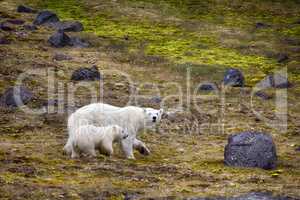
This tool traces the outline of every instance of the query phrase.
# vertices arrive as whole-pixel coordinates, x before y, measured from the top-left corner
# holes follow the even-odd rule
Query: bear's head
[[[123,128],[117,125],[113,125],[112,128],[112,132],[116,135],[116,139],[118,140],[122,140],[127,138],[129,135],[127,131]]]
[[[146,117],[146,121],[148,125],[153,125],[160,122],[161,118],[163,114],[163,109],[159,109],[159,110],[151,108],[144,108],[145,115]]]

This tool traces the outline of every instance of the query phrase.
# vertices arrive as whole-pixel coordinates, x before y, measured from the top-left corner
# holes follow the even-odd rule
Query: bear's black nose
[[[157,117],[155,115],[153,118],[153,122],[156,122]]]

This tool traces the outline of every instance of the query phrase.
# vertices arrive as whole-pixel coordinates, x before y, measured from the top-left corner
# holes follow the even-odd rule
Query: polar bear
[[[85,125],[105,126],[114,125],[118,125],[124,129],[128,132],[128,137],[121,142],[122,146],[122,150],[127,158],[134,159],[133,149],[137,149],[141,153],[145,155],[150,154],[150,151],[143,142],[137,139],[136,137],[139,131],[146,128],[151,128],[155,125],[160,122],[163,113],[163,109],[158,110],[151,108],[143,108],[134,106],[120,107],[113,106],[108,104],[100,103],[93,103],[80,108],[70,115],[68,119],[68,132],[69,136],[73,135],[80,126]],[[71,153],[71,146],[69,140],[63,149],[69,154]]]
[[[124,129],[117,125],[108,126],[104,127],[97,127],[93,125],[83,125],[78,128],[73,135],[70,136],[69,141],[71,144],[71,158],[75,158],[79,157],[81,153],[84,153],[91,156],[96,157],[96,149],[105,154],[109,156],[113,155],[113,146],[112,146],[114,142],[120,142],[128,137],[128,135]]]

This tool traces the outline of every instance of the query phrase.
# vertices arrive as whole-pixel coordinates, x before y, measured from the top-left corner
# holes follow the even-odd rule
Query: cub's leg
[[[143,142],[135,138],[134,140],[133,147],[134,149],[138,150],[141,154],[145,155],[149,155],[150,153],[150,151]]]

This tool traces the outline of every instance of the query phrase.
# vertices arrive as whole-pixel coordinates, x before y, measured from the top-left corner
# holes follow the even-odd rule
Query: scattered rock
[[[277,62],[281,63],[287,61],[289,58],[287,54],[285,53],[279,53],[278,55]]]
[[[53,47],[60,48],[68,45],[70,46],[72,45],[71,38],[66,34],[62,31],[58,31],[52,35],[48,40],[48,41]]]
[[[72,37],[71,40],[71,45],[75,47],[84,48],[88,47],[91,45],[83,39],[82,39],[78,37]]]
[[[53,57],[54,60],[59,61],[68,60],[72,60],[72,57],[68,55],[61,53],[55,53],[55,55]]]
[[[6,45],[11,43],[9,39],[8,41],[8,39],[4,37],[0,37],[0,45]]]
[[[297,200],[297,199],[289,197],[283,196],[273,196],[272,193],[266,192],[251,192],[249,193],[235,197],[202,197],[196,198],[198,197],[190,198],[186,198],[186,200]]]
[[[237,134],[233,135],[228,138],[228,143],[225,148],[224,157],[224,161],[226,165],[240,167],[256,167],[264,169],[274,169],[276,166],[277,157],[276,152],[276,148],[272,138],[270,135],[264,133],[254,132],[244,132]]]
[[[293,45],[296,46],[300,45],[300,40],[297,38],[286,38],[282,41],[285,43],[289,45]]]
[[[33,98],[33,93],[23,86],[19,86],[21,87],[14,87],[7,89],[4,93],[0,98],[0,104],[1,106],[10,107],[17,107],[21,105],[26,104]],[[15,98],[16,96],[16,100]]]
[[[268,28],[271,26],[262,22],[259,22],[255,24],[255,28],[257,29]]]
[[[13,27],[9,25],[10,24],[6,22],[2,22],[1,24],[0,22],[0,30],[7,31],[12,31],[15,29]]]
[[[17,12],[24,13],[36,13],[37,11],[27,6],[23,5],[19,5],[17,8]]]
[[[217,88],[215,84],[213,83],[203,83],[205,84],[201,84],[199,88],[199,90],[206,91],[210,91],[218,89]]]
[[[83,31],[83,26],[80,22],[76,21],[62,21],[60,22],[61,21],[54,23],[51,24],[51,27],[58,29],[56,30],[61,30],[65,32],[78,32]]]
[[[50,11],[44,10],[46,11],[43,11],[39,12],[36,18],[33,23],[35,25],[40,25],[50,23],[54,23],[59,21],[59,19],[56,14]]]
[[[259,82],[257,86],[264,89],[267,88],[272,88],[270,87],[277,88],[288,88],[292,86],[292,85],[288,80],[288,78],[284,75],[278,74],[280,73],[274,73],[276,74],[271,74],[267,76],[260,82]]]
[[[241,71],[237,69],[231,68],[232,69],[228,69],[225,73],[223,83],[224,81],[224,85],[227,85],[235,87],[243,87],[244,85],[244,77]]]
[[[159,104],[162,100],[163,99],[159,96],[155,96],[151,98],[150,101],[152,103],[154,103]]]
[[[294,150],[300,152],[300,145],[299,147]]]
[[[10,23],[12,24],[19,25],[21,25],[25,23],[25,21],[24,20],[16,19],[7,19],[9,20],[5,20]]]
[[[259,97],[264,100],[267,100],[272,99],[272,96],[267,94],[268,93],[266,93],[262,91],[259,91],[255,92],[255,95]]]
[[[38,29],[37,26],[29,24],[27,24],[23,26],[24,29],[28,31],[34,31]]]
[[[81,68],[74,71],[72,75],[71,80],[77,81],[81,81],[84,80],[89,81],[100,80],[101,78],[100,72],[99,71],[97,67],[97,66],[94,65],[90,68]]]

